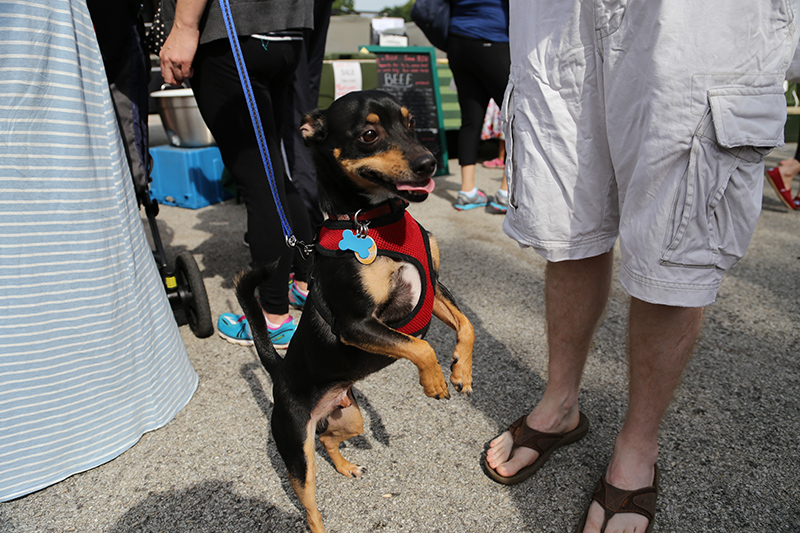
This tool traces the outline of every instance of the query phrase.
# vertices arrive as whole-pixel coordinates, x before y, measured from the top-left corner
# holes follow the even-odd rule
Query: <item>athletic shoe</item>
[[[504,160],[498,157],[491,160],[485,161],[482,163],[485,168],[496,169],[504,169],[505,167]]]
[[[217,327],[220,336],[231,343],[244,346],[252,346],[253,342],[247,319],[245,315],[238,315],[230,313],[225,313],[219,316]],[[276,349],[282,349],[287,347],[297,327],[290,316],[286,321],[277,328],[274,329],[268,326],[269,337]]]
[[[221,337],[231,343],[244,346],[252,346],[253,342],[246,317],[245,315],[238,315],[230,313],[224,313],[219,316],[217,326],[218,332]]]
[[[489,198],[489,202],[486,207],[486,212],[493,214],[506,214],[508,207],[508,195],[502,195],[498,193],[494,196]]]
[[[289,293],[289,304],[298,309],[302,309],[303,308],[307,298],[307,293],[304,294],[299,288],[296,281],[292,280],[290,284]]]
[[[455,201],[454,206],[458,211],[470,210],[476,208],[487,206],[487,197],[483,191],[478,190],[476,194],[472,196],[467,196],[464,192],[459,191],[456,202]]]
[[[283,349],[287,348],[297,327],[290,316],[286,321],[277,328],[274,329],[268,325],[269,335],[274,347],[277,349]]]

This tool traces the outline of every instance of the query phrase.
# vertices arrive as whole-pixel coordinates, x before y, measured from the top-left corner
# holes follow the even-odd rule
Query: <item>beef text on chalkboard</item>
[[[369,51],[376,55],[377,76],[378,88],[393,95],[414,114],[416,121],[416,132],[418,139],[437,157],[438,169],[437,174],[448,174],[447,153],[436,68],[434,61],[434,48],[409,47],[403,48],[369,47]]]

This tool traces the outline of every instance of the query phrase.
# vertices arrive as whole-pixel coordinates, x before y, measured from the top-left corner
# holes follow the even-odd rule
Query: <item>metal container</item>
[[[204,147],[211,146],[216,144],[213,136],[204,121],[198,108],[192,89],[186,88],[165,89],[169,85],[163,85],[161,89],[150,94],[156,100],[160,117],[171,145],[178,147]]]

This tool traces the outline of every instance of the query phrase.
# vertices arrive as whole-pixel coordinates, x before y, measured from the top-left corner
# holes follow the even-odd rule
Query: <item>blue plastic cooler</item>
[[[172,146],[157,146],[149,149],[154,162],[151,174],[152,180],[150,187],[151,197],[163,204],[195,209],[218,203],[233,196],[222,185],[222,176],[224,167],[219,149],[215,146],[200,148],[180,148]]]

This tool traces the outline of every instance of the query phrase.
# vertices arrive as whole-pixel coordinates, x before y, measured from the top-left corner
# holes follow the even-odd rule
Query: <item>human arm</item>
[[[200,34],[199,24],[208,0],[177,0],[175,11],[175,17],[173,25],[159,55],[162,75],[166,84],[179,85],[186,79],[193,75],[192,63],[199,43]]]

